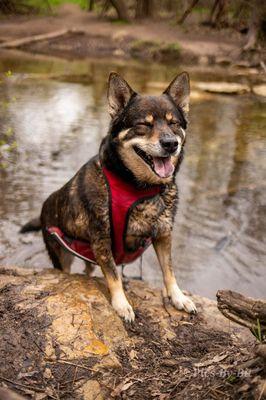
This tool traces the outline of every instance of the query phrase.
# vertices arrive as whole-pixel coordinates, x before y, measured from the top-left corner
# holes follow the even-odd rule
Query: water
[[[13,132],[8,141],[17,140],[17,149],[8,156],[6,169],[0,171],[0,191],[1,195],[0,212],[0,264],[39,268],[45,268],[51,266],[39,233],[22,236],[18,234],[19,226],[38,214],[42,203],[49,194],[68,180],[98,149],[100,143],[106,132],[109,120],[106,110],[106,81],[110,70],[116,70],[126,77],[136,90],[146,93],[159,93],[168,83],[177,71],[173,68],[148,64],[143,66],[136,63],[118,63],[112,60],[96,60],[72,62],[42,57],[23,56],[7,52],[0,59],[0,72],[12,71],[12,76],[0,84],[0,139],[4,137],[4,132]],[[265,243],[263,239],[265,228],[265,151],[266,102],[261,99],[249,96],[200,95],[193,92],[185,161],[178,176],[180,202],[173,235],[173,262],[178,280],[182,288],[213,298],[217,290],[223,288],[233,289],[253,297],[265,297],[266,276],[265,267]],[[156,286],[161,285],[161,273],[154,253],[151,248],[143,257],[143,278]],[[217,74],[191,71],[192,80],[220,78]],[[126,268],[125,273],[130,276],[138,275],[138,262]],[[73,271],[81,271],[81,263],[77,261]]]

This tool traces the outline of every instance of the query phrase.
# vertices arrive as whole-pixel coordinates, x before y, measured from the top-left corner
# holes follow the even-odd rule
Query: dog
[[[192,300],[182,293],[177,284],[172,267],[171,252],[171,234],[177,208],[178,194],[175,178],[183,158],[186,133],[190,91],[189,76],[186,72],[177,75],[160,96],[141,95],[135,92],[119,74],[112,72],[109,77],[107,95],[111,119],[108,133],[102,141],[98,154],[89,160],[76,174],[73,178],[60,189],[50,195],[43,205],[40,218],[32,220],[21,229],[22,233],[41,229],[46,247],[54,267],[69,272],[74,256],[78,256],[84,260],[88,269],[92,273],[95,263],[101,267],[110,292],[111,303],[118,315],[128,322],[134,321],[134,312],[124,292],[121,278],[117,270],[117,265],[130,262],[140,256],[151,243],[154,247],[162,271],[164,283],[164,292],[170,299],[174,307],[189,313],[196,313],[196,308]]]

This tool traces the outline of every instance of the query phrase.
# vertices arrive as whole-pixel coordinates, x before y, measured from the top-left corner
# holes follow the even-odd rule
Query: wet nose
[[[160,139],[160,143],[163,149],[169,153],[171,154],[175,152],[176,151],[178,146],[178,142],[176,138],[168,137],[170,138],[162,138]]]

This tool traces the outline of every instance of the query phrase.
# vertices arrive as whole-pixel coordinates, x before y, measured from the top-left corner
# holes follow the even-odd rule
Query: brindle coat
[[[183,157],[183,147],[185,140],[186,116],[188,109],[189,85],[188,75],[184,73],[177,76],[161,96],[143,96],[136,94],[118,74],[110,73],[108,89],[109,112],[112,118],[109,131],[101,145],[99,154],[87,162],[67,184],[52,194],[44,203],[41,214],[41,224],[44,240],[49,254],[55,268],[69,270],[74,257],[61,247],[47,232],[46,227],[57,226],[69,237],[89,242],[95,256],[97,264],[101,267],[110,291],[112,304],[119,315],[129,321],[134,320],[134,313],[123,291],[122,282],[117,270],[112,253],[112,244],[109,211],[108,189],[102,169],[103,165],[137,187],[145,187],[159,185],[163,187],[162,193],[150,199],[146,199],[134,207],[129,216],[125,240],[125,244],[128,251],[136,250],[143,239],[151,236],[163,274],[166,293],[178,309],[184,309],[188,312],[195,312],[196,308],[191,300],[183,294],[177,285],[172,268],[171,255],[171,233],[177,205],[177,189],[175,177]],[[175,170],[168,176],[163,177],[156,173],[152,156],[171,160]]]

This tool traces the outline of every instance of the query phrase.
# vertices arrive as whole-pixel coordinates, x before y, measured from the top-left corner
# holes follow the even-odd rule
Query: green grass
[[[263,342],[262,332],[261,329],[260,321],[261,320],[257,319],[257,325],[252,329],[251,330],[251,331],[256,338],[259,342]]]
[[[181,48],[178,42],[167,43],[163,42],[144,40],[135,40],[131,43],[130,50],[132,55],[138,57],[141,53],[153,59],[158,60],[171,59],[172,61],[177,60],[180,56],[180,52]]]
[[[158,48],[160,47],[160,43],[155,41],[145,40],[138,39],[133,41],[132,40],[131,46],[131,50],[136,51],[142,51],[146,49],[151,49]]]
[[[181,48],[180,47],[179,43],[177,42],[174,42],[167,44],[163,47],[167,50],[175,52],[179,52]]]
[[[88,6],[88,0],[50,0],[46,1],[42,0],[24,0],[24,3],[34,8],[39,10],[41,12],[45,12],[49,11],[49,6],[53,9],[65,3],[70,3],[79,5],[81,9],[83,9],[87,10]]]
[[[130,22],[125,20],[119,19],[112,19],[109,21],[113,24],[118,25],[128,25],[129,23]]]

